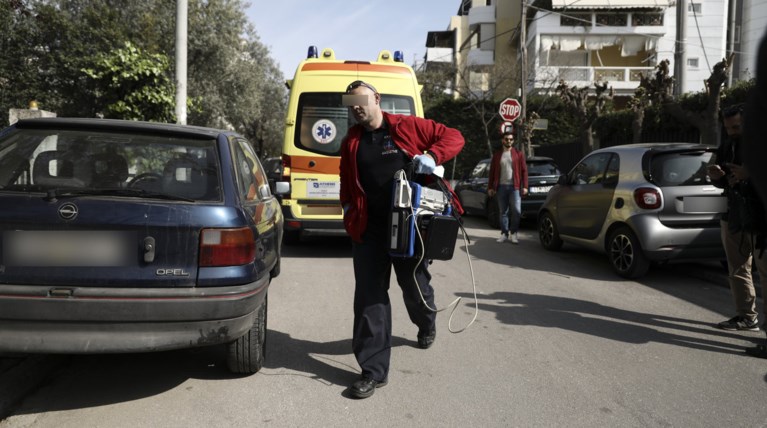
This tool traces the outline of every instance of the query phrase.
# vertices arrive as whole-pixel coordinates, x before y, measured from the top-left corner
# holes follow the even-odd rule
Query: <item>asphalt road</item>
[[[767,361],[748,357],[741,350],[765,333],[724,332],[712,326],[732,314],[730,290],[700,276],[709,266],[672,265],[653,270],[640,281],[626,281],[614,276],[604,257],[566,246],[562,253],[547,253],[540,247],[534,229],[522,230],[520,245],[495,243],[496,232],[486,228],[481,220],[469,217],[470,250],[477,291],[478,320],[463,333],[448,332],[449,311],[439,313],[437,343],[429,350],[416,348],[416,329],[409,321],[396,285],[390,291],[394,313],[392,367],[388,385],[366,400],[349,399],[347,388],[359,372],[350,350],[353,283],[349,244],[343,240],[316,240],[285,248],[282,273],[273,283],[269,296],[268,351],[266,366],[256,376],[238,377],[228,375],[219,350],[205,349],[150,354],[70,357],[47,383],[28,397],[0,427],[70,427],[351,426],[463,426],[508,427],[680,426],[684,427],[767,426]],[[432,273],[440,307],[461,296],[451,328],[463,328],[474,316],[473,286],[464,243],[460,243],[451,262],[434,262]]]

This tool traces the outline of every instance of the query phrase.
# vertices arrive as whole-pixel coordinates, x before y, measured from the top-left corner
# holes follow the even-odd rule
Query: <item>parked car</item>
[[[494,199],[487,196],[487,188],[490,164],[490,159],[482,159],[475,167],[469,176],[457,183],[454,188],[467,214],[484,216],[488,218],[489,225],[496,229],[500,228],[500,219],[497,205]],[[528,195],[521,198],[522,218],[535,219],[539,210],[545,199],[548,192],[557,181],[561,173],[553,159],[546,157],[533,157],[526,158],[528,170]]]
[[[271,195],[261,163],[246,139],[232,132],[197,127],[129,121],[55,118],[23,120],[0,132],[0,258],[0,352],[25,353],[122,353],[155,351],[223,344],[228,348],[228,367],[235,373],[254,373],[262,367],[266,349],[267,295],[271,280],[280,272],[280,248],[283,219],[278,201]]]
[[[652,262],[686,259],[722,259],[723,251],[720,236],[719,220],[726,204],[721,190],[712,185],[706,171],[707,166],[712,163],[712,148],[697,144],[677,143],[659,143],[617,146],[594,151],[582,159],[550,192],[540,212],[538,224],[540,242],[546,250],[559,250],[564,242],[589,248],[606,254],[615,272],[624,278],[639,278],[647,272]]]
[[[281,180],[282,177],[283,167],[282,157],[270,157],[263,160],[262,164],[272,193],[275,193],[275,183]]]

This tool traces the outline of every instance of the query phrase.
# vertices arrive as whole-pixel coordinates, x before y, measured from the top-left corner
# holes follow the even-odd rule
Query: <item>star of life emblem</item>
[[[336,128],[335,124],[331,121],[326,119],[321,119],[314,123],[312,130],[312,136],[317,143],[322,144],[326,144],[331,143],[335,139],[336,135]]]

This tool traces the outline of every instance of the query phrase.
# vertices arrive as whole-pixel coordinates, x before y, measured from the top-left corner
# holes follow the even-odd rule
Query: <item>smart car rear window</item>
[[[713,153],[704,151],[694,151],[690,152],[676,152],[655,154],[650,158],[649,165],[649,175],[648,180],[659,186],[689,186],[710,184],[710,179],[707,173],[707,168],[713,161]]]

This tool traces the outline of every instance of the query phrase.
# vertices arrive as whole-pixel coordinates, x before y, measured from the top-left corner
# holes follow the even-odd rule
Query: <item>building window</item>
[[[596,13],[596,21],[598,26],[626,26],[628,21],[627,14],[601,13]]]
[[[702,3],[694,3],[690,2],[692,3],[688,3],[688,12],[693,12],[696,14],[701,14],[702,12]]]
[[[688,67],[693,68],[698,68],[699,66],[699,58],[689,58],[688,57],[687,62]]]
[[[664,14],[660,13],[632,13],[632,26],[662,26]]]
[[[592,17],[591,13],[578,13],[568,12],[568,13],[560,15],[560,26],[584,26],[589,27],[592,25],[591,21]]]

